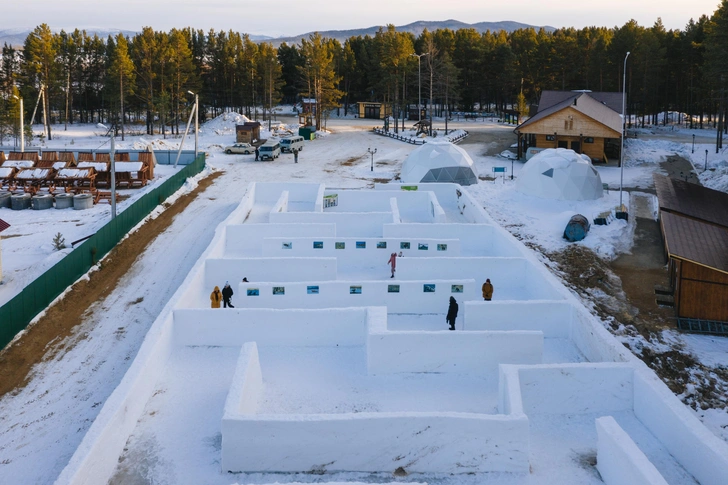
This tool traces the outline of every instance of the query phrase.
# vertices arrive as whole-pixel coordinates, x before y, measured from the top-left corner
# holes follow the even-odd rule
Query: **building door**
[[[579,153],[581,153],[580,148],[580,142],[578,141],[572,141],[571,144],[571,149],[576,152]]]
[[[365,118],[370,119],[380,119],[380,107],[376,106],[366,106],[365,109]]]
[[[568,148],[568,141],[564,140],[559,140],[557,146],[559,148]]]

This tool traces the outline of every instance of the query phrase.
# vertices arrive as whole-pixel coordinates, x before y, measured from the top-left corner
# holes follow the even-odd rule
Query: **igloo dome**
[[[467,185],[478,184],[477,174],[472,160],[465,150],[447,141],[431,141],[412,151],[403,164],[400,177],[403,183],[438,182],[444,182],[457,183],[461,185]]]
[[[522,193],[545,199],[568,200],[592,200],[601,198],[603,194],[603,188],[601,178],[597,170],[593,166],[590,159],[585,155],[581,155],[572,150],[563,148],[544,150],[532,157],[520,171],[516,180],[516,189]]]

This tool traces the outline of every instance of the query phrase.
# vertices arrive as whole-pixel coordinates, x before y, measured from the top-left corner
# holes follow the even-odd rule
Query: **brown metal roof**
[[[619,137],[622,130],[622,120],[620,114],[608,106],[591,96],[595,93],[571,92],[565,93],[571,95],[562,99],[558,103],[542,108],[543,102],[539,103],[539,109],[537,114],[527,120],[515,129],[517,133],[523,128],[562,110],[569,108],[579,111],[590,118],[616,132],[615,137]],[[542,101],[544,95],[548,93],[558,93],[562,94],[565,92],[545,91],[542,95]],[[555,100],[557,96],[554,96],[551,101]]]
[[[669,257],[690,261],[728,274],[728,229],[667,212],[661,212],[661,221],[666,247]]]
[[[692,183],[658,174],[653,174],[660,209],[662,213],[669,212],[683,215],[687,217],[723,227],[728,229],[728,194]]]
[[[546,90],[541,93],[538,109],[538,112],[560,103],[566,100],[570,100],[582,94],[586,94],[600,103],[605,105],[620,115],[622,111],[622,93],[618,92],[599,92],[577,91],[552,91]]]

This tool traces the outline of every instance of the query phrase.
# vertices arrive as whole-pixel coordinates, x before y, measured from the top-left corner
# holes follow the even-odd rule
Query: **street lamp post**
[[[199,103],[198,94],[191,92],[193,91],[188,91],[188,93],[194,95],[195,99],[195,156],[195,160],[198,155],[198,139],[199,117],[198,119],[199,113]]]
[[[623,213],[623,183],[624,161],[624,148],[625,126],[626,115],[625,111],[626,97],[626,65],[630,52],[627,52],[624,60],[623,79],[622,114],[622,130],[620,154],[620,178],[619,211]]]
[[[16,95],[13,95],[14,98],[19,100],[19,109],[20,131],[20,151],[24,153],[24,117],[23,113],[24,109],[23,104],[23,98]]]
[[[691,153],[694,153],[695,139],[695,134],[693,134],[692,137],[692,148]]]
[[[377,147],[372,150],[371,148],[368,148],[368,152],[371,156],[371,169],[370,169],[373,173],[373,161],[374,155],[377,151]]]
[[[421,57],[429,54],[430,53],[416,54],[414,53],[410,55],[418,58],[418,123],[421,122]]]
[[[705,164],[704,171],[707,171],[708,157],[708,149],[706,149],[705,152]]]

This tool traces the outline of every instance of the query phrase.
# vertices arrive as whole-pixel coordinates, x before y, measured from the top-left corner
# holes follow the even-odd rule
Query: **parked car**
[[[248,143],[236,143],[232,145],[225,148],[225,153],[230,154],[234,153],[241,154],[251,154],[255,152],[255,147]]]
[[[281,152],[280,145],[278,141],[268,140],[266,143],[259,147],[259,156],[260,160],[274,160],[279,157]]]

